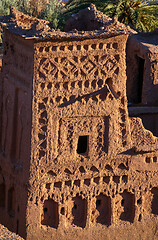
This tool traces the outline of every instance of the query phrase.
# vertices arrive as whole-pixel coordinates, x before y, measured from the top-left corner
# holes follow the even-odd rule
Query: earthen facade
[[[126,90],[126,45],[130,30],[115,20],[109,20],[110,24],[100,30],[88,31],[74,31],[67,33],[50,30],[48,22],[32,18],[11,9],[11,15],[0,19],[5,29],[4,50],[1,78],[1,131],[0,178],[0,221],[10,229],[30,240],[51,239],[129,239],[157,239],[158,209],[157,203],[158,199],[158,139],[149,131],[145,129],[140,118],[136,117],[129,117],[127,105],[127,98],[138,101],[134,87],[136,71],[132,72],[130,63],[127,74],[133,73],[131,84],[127,84],[127,94]],[[150,86],[151,92],[156,90],[157,79],[154,71],[149,72],[150,78],[146,77],[146,84]],[[141,104],[156,104],[156,98],[143,90]],[[136,41],[132,38],[128,41],[127,50],[131,41]],[[127,63],[132,58],[128,52]],[[153,33],[157,36],[157,32]]]

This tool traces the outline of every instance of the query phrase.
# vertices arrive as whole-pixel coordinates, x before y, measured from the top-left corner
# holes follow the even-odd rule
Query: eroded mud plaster
[[[5,29],[4,50],[1,78],[1,84],[2,94],[1,128],[0,183],[0,221],[10,229],[30,240],[39,239],[119,239],[157,239],[158,210],[156,202],[158,201],[158,180],[157,171],[158,167],[157,138],[149,131],[145,129],[140,118],[134,117],[130,118],[128,114],[126,87],[126,44],[130,29],[114,20],[109,19],[110,24],[100,30],[81,32],[77,30],[65,33],[51,30],[48,22],[29,17],[11,8],[11,15],[2,18],[1,21]],[[90,11],[98,11],[92,6]]]

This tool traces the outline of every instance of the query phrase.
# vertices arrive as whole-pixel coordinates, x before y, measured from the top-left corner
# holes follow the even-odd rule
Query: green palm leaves
[[[36,1],[30,0],[0,0],[0,14],[3,15],[9,14],[9,6],[12,5],[22,12],[42,18],[46,19],[52,22],[52,25],[55,29],[59,27],[63,29],[64,24],[69,17],[73,14],[78,12],[80,10],[90,6],[90,3],[94,3],[96,5],[97,9],[101,11],[105,14],[111,17],[116,16],[120,22],[130,25],[139,31],[151,31],[158,27],[158,1],[129,0],[69,0],[64,8],[61,4],[62,0],[40,0]]]
[[[151,31],[158,27],[158,2],[152,1],[151,2],[138,0],[90,0],[92,1],[86,0],[69,0],[66,7],[67,7],[65,14],[67,18],[72,14],[78,12],[79,10],[84,8],[90,5],[90,3],[94,3],[96,5],[97,9],[101,11],[105,14],[111,17],[116,16],[120,22],[125,23],[123,24],[128,24],[135,28],[139,31]]]
[[[119,21],[125,24],[128,24],[132,26],[138,30],[138,31],[142,31],[146,32],[147,31],[151,31],[158,27],[158,3],[154,2],[143,2],[139,0],[118,0],[116,4],[109,3],[104,9],[104,13],[110,16],[110,17],[115,16],[117,16]]]
[[[52,26],[56,29],[58,26],[59,21],[62,13],[61,12],[61,0],[40,0],[36,1],[32,0],[0,0],[0,15],[8,15],[10,12],[9,7],[12,6],[13,6],[18,10],[22,11],[22,12],[36,17],[41,18],[48,20],[52,22]]]

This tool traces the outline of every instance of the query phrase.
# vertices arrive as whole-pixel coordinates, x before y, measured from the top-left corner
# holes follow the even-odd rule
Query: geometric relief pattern
[[[46,79],[50,78],[51,79],[56,79],[59,81],[64,81],[67,79],[82,78],[82,79],[87,77],[95,78],[96,76],[99,78],[104,77],[106,76],[106,72],[111,72],[112,75],[116,70],[117,68],[117,62],[119,61],[119,57],[118,55],[112,56],[108,56],[105,51],[101,51],[96,54],[97,53],[91,52],[89,55],[87,51],[85,55],[80,55],[78,56],[75,52],[73,56],[71,52],[68,56],[63,53],[63,55],[62,56],[58,56],[50,59],[49,57],[47,58],[43,57],[40,62],[39,65],[39,77]]]
[[[111,217],[114,211],[111,210],[111,199],[112,199],[121,205],[125,201],[124,208],[120,207],[120,213],[124,216],[119,220],[128,221],[133,221],[135,214],[131,209],[127,210],[128,204],[133,205],[133,202],[130,196],[134,196],[130,189],[128,195],[126,194],[127,184],[124,180],[124,176],[114,175],[109,175],[107,171],[101,176],[98,170],[98,173],[94,172],[93,177],[82,173],[82,179],[78,178],[78,176],[73,175],[73,179],[69,180],[65,179],[59,180],[57,183],[54,178],[53,182],[48,179],[48,182],[46,181],[45,187],[41,193],[40,198],[42,203],[48,200],[48,196],[52,196],[53,200],[50,200],[57,203],[60,208],[58,212],[65,216],[68,222],[79,227],[83,228],[86,226],[86,222],[89,221],[92,223],[97,223],[108,226],[111,225]],[[91,192],[90,204],[90,208],[87,208],[88,197]],[[88,221],[87,215],[91,216]],[[116,195],[121,197],[119,198],[115,198]],[[121,196],[123,195],[123,201]],[[82,221],[77,221],[80,219]]]
[[[46,157],[47,149],[47,130],[48,120],[47,113],[46,104],[48,100],[47,96],[46,98],[42,99],[43,101],[38,103],[39,118],[38,122],[39,121],[38,139],[39,158],[40,160],[42,157]]]
[[[59,105],[60,107],[65,106],[67,106],[78,101],[84,101],[88,102],[90,98],[94,103],[103,102],[106,98],[110,91],[109,90],[106,85],[107,78],[103,78],[105,79],[95,79],[91,81],[89,80],[80,81],[80,80],[73,79],[73,81],[59,82],[61,83],[55,83],[43,81],[40,84],[40,90],[41,95],[46,96],[46,95],[50,97],[48,101],[52,104]],[[80,92],[80,94],[77,93]]]
[[[105,125],[105,119],[103,118],[97,117],[97,122],[95,117],[90,118],[86,117],[82,117],[84,118],[74,118],[62,119],[61,126],[60,125],[61,136],[66,136],[62,139],[64,139],[61,143],[61,152],[68,151],[69,148],[69,151],[76,149],[77,151],[77,144],[76,139],[78,139],[78,136],[87,135],[89,135],[89,153],[92,151],[94,155],[96,151],[98,153],[99,152],[104,151]]]

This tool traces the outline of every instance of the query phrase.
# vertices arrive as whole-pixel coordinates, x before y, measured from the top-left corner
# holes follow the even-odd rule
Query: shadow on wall
[[[2,175],[0,175],[0,207],[3,207],[4,209],[5,205],[5,183],[4,179]]]
[[[58,208],[58,203],[51,199],[44,201],[43,213],[41,221],[42,226],[43,225],[50,226],[50,227],[57,228],[59,223]]]
[[[157,46],[156,42],[158,36],[156,31],[148,33],[144,33],[135,34],[129,37],[127,43],[127,48],[126,52],[127,60],[127,95],[129,106],[129,117],[137,117],[141,118],[145,129],[146,129],[152,132],[154,136],[158,137],[158,97],[157,93],[158,89],[157,63]]]
[[[95,222],[100,223],[104,225],[108,225],[107,226],[111,224],[111,201],[110,197],[109,197],[105,195],[101,194],[97,197],[96,202],[96,209],[98,210],[99,214],[98,218],[97,216],[97,221]]]
[[[14,187],[11,187],[8,191],[8,214],[12,217],[14,217],[15,213],[15,191]]]
[[[87,212],[87,200],[85,199],[83,199],[79,196],[75,196],[77,197],[73,198],[74,205],[72,211],[73,218],[73,222],[72,223],[77,226],[83,228],[85,228],[86,224]]]
[[[134,221],[135,211],[135,199],[134,194],[130,193],[125,190],[122,194],[122,197],[121,204],[124,210],[121,214],[120,217],[121,220],[132,222]]]
[[[153,189],[152,187],[151,193],[153,194],[152,205],[152,213],[156,215],[158,215],[158,188],[154,187]]]

